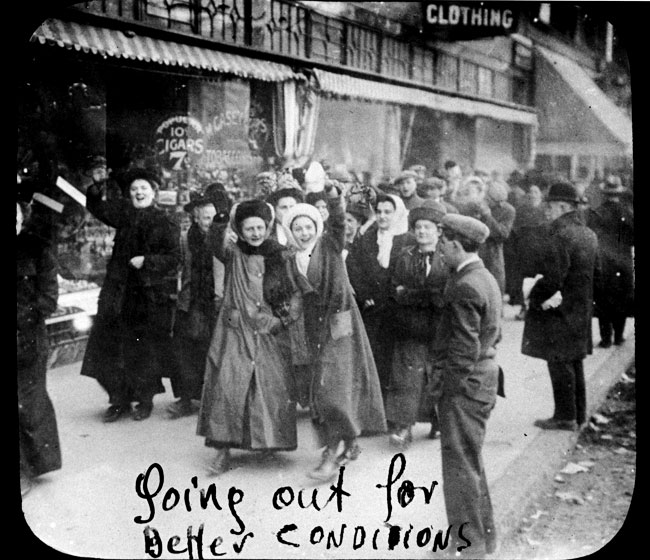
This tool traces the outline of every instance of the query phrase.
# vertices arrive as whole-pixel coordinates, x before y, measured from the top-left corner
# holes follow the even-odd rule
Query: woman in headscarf
[[[275,279],[280,285],[269,291],[266,270],[267,262],[282,259],[283,247],[269,236],[274,217],[272,205],[259,200],[248,200],[232,206],[230,227],[235,236],[226,236],[226,224],[214,224],[210,231],[212,245],[215,256],[225,264],[225,285],[223,302],[208,353],[197,431],[198,435],[205,437],[205,445],[216,449],[217,453],[210,468],[212,474],[219,475],[228,469],[231,448],[259,451],[295,450],[297,445],[296,416],[296,404],[288,362],[277,338],[284,325],[265,295],[272,292],[279,301],[290,293],[281,285],[282,279]]]
[[[354,290],[357,303],[361,311],[377,368],[384,397],[389,381],[393,348],[393,337],[390,331],[391,311],[389,268],[391,252],[398,255],[399,249],[409,240],[403,235],[408,229],[408,213],[401,198],[395,195],[378,194],[374,203],[374,222],[363,234],[358,236],[350,248],[346,261],[350,282]]]
[[[344,245],[344,211],[342,198],[333,187],[328,193],[328,226],[324,233],[322,215],[313,205],[299,204],[290,209],[285,216],[283,224],[299,249],[289,260],[290,275],[302,295],[305,330],[311,370],[310,411],[319,442],[324,447],[321,464],[308,475],[316,480],[325,481],[335,476],[340,465],[357,457],[360,451],[356,440],[361,433],[385,432],[386,426],[379,380],[368,338],[348,279],[342,252]]]

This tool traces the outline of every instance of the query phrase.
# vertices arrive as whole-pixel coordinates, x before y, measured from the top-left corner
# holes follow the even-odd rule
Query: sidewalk
[[[427,440],[428,425],[417,424],[413,444],[401,458],[382,436],[361,439],[362,455],[345,468],[340,492],[333,491],[329,484],[317,487],[305,475],[319,461],[307,411],[299,410],[298,450],[264,459],[256,453],[234,452],[233,469],[216,480],[205,473],[213,453],[196,434],[196,416],[173,421],[165,419],[164,408],[174,400],[168,383],[166,393],[155,398],[153,417],[138,423],[127,418],[114,424],[102,424],[101,416],[107,406],[107,398],[95,380],[79,376],[79,362],[48,372],[48,388],[56,409],[63,454],[63,470],[48,475],[24,498],[23,511],[28,524],[39,539],[55,549],[74,556],[106,558],[214,558],[218,556],[248,558],[432,558],[433,534],[448,531],[441,488],[440,440]],[[506,399],[499,398],[488,424],[484,458],[500,538],[516,526],[527,503],[542,490],[578,436],[568,432],[545,432],[533,426],[534,419],[552,416],[554,406],[545,362],[520,355],[523,322],[513,320],[514,309],[507,307],[498,358],[506,377]],[[634,323],[629,321],[624,346],[596,350],[585,362],[589,409],[592,413],[632,360],[635,352]],[[149,469],[149,501],[137,493],[137,479]],[[201,501],[200,489],[211,489],[219,507],[209,498]],[[151,529],[149,555],[145,549],[147,525]],[[393,484],[386,489],[391,463]],[[196,538],[202,527],[202,547]]]

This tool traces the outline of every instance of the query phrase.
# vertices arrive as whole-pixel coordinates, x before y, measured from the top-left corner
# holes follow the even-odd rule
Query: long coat
[[[312,251],[306,277],[299,272],[294,258],[290,260],[292,277],[303,293],[305,330],[312,361],[312,384],[310,408],[315,421],[335,426],[342,439],[351,439],[362,433],[380,433],[386,431],[386,422],[377,371],[364,325],[351,287],[342,253],[344,246],[344,213],[340,198],[328,200],[329,211],[328,226]]]
[[[101,191],[93,186],[87,190],[87,208],[94,216],[107,225],[116,229],[112,253],[98,299],[98,309],[86,348],[81,374],[97,379],[110,393],[114,390],[116,368],[123,367],[123,339],[132,328],[144,334],[147,339],[164,339],[170,335],[173,303],[170,296],[176,293],[176,276],[180,260],[180,234],[178,226],[160,209],[155,206],[137,210],[126,198],[103,199]],[[154,386],[152,390],[161,393],[164,389],[159,379],[163,372],[163,366],[154,349],[147,348],[154,352],[154,363],[145,360],[139,372],[126,372],[126,376],[147,377]],[[131,258],[140,255],[144,256],[144,265],[138,270],[128,264]]]
[[[623,203],[605,199],[604,203],[593,212],[589,214],[590,218],[586,224],[596,233],[598,238],[601,269],[600,283],[596,292],[596,315],[602,310],[604,314],[614,313],[634,316],[634,267],[632,250],[634,246],[634,215]]]
[[[481,247],[479,251],[479,255],[483,260],[486,267],[496,279],[502,294],[506,291],[506,279],[504,255],[504,243],[510,235],[516,216],[516,211],[514,207],[506,202],[501,202],[491,207],[491,214],[484,218],[483,220],[490,230],[490,235]]]
[[[363,320],[372,349],[381,384],[384,389],[387,387],[390,374],[393,346],[393,338],[390,332],[390,328],[392,308],[389,268],[382,268],[377,260],[379,249],[377,242],[378,234],[378,228],[376,222],[362,234],[356,238],[345,261],[357,304],[360,309]],[[397,255],[402,247],[414,243],[413,236],[409,233],[394,236],[391,255]],[[374,300],[374,306],[365,308],[363,303],[370,299]]]
[[[61,465],[61,451],[54,408],[47,392],[46,383],[48,344],[45,319],[56,310],[58,297],[57,264],[52,248],[26,231],[17,236],[17,374],[20,457],[21,470],[32,477],[59,469]]]
[[[197,429],[197,434],[206,438],[206,445],[216,447],[232,447],[252,450],[259,449],[293,450],[297,447],[296,406],[290,365],[281,349],[275,332],[282,327],[280,319],[274,315],[270,304],[264,297],[265,255],[243,250],[239,244],[223,243],[224,226],[213,226],[214,239],[213,248],[215,256],[224,263],[226,272],[223,302],[208,352]]]
[[[594,277],[597,270],[598,241],[595,233],[583,224],[578,212],[570,212],[558,218],[549,224],[547,248],[542,258],[536,259],[538,269],[530,272],[543,275],[530,292],[529,307],[525,321],[522,343],[522,354],[550,361],[571,361],[581,359],[592,352],[592,339],[591,328],[593,312]],[[561,291],[562,303],[555,309],[542,310],[540,305],[557,291]]]
[[[391,332],[396,338],[389,386],[386,398],[386,414],[389,421],[395,424],[408,425],[418,421],[431,421],[434,406],[438,395],[434,390],[430,398],[426,389],[439,389],[440,379],[433,377],[431,353],[437,327],[440,320],[444,288],[449,275],[448,269],[442,261],[439,250],[430,255],[430,271],[426,271],[426,257],[420,253],[417,246],[410,246],[402,249],[391,263],[391,284],[394,302],[393,325]],[[402,290],[396,291],[397,286],[402,286]]]

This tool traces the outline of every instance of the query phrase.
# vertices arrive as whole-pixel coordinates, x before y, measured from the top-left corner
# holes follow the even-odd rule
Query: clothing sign
[[[427,38],[452,41],[459,40],[468,40],[506,34],[516,33],[518,24],[518,14],[515,3],[488,2],[422,2],[423,16],[423,32]]]

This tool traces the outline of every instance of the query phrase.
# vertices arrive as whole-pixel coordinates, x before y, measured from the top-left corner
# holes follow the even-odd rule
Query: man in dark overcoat
[[[448,522],[452,527],[451,552],[477,559],[496,550],[496,537],[493,513],[482,457],[482,451],[487,421],[495,404],[499,385],[499,367],[496,361],[496,346],[502,312],[502,297],[496,280],[478,256],[478,251],[489,235],[489,228],[478,219],[457,214],[446,214],[442,221],[442,232],[438,245],[443,259],[451,274],[444,292],[442,315],[437,329],[433,362],[434,376],[439,375],[442,380],[442,392],[438,407],[441,436],[443,487]]]
[[[634,217],[632,209],[624,203],[622,197],[626,191],[618,176],[608,176],[602,188],[604,202],[590,214],[587,224],[598,236],[601,271],[601,281],[595,294],[596,312],[598,319],[601,340],[599,346],[605,348],[611,347],[613,334],[614,345],[623,344],[626,318],[633,315],[634,289],[634,267],[633,258],[634,236]]]
[[[545,256],[534,261],[539,264],[535,276],[540,277],[530,291],[528,309],[525,320],[522,345],[523,354],[547,361],[553,391],[555,410],[552,418],[536,421],[535,425],[544,429],[574,430],[586,421],[586,398],[583,359],[593,351],[591,327],[593,312],[594,278],[598,264],[598,241],[595,233],[585,225],[577,208],[581,198],[574,186],[566,181],[552,184],[547,195],[547,211],[550,222],[548,229],[548,242]]]

